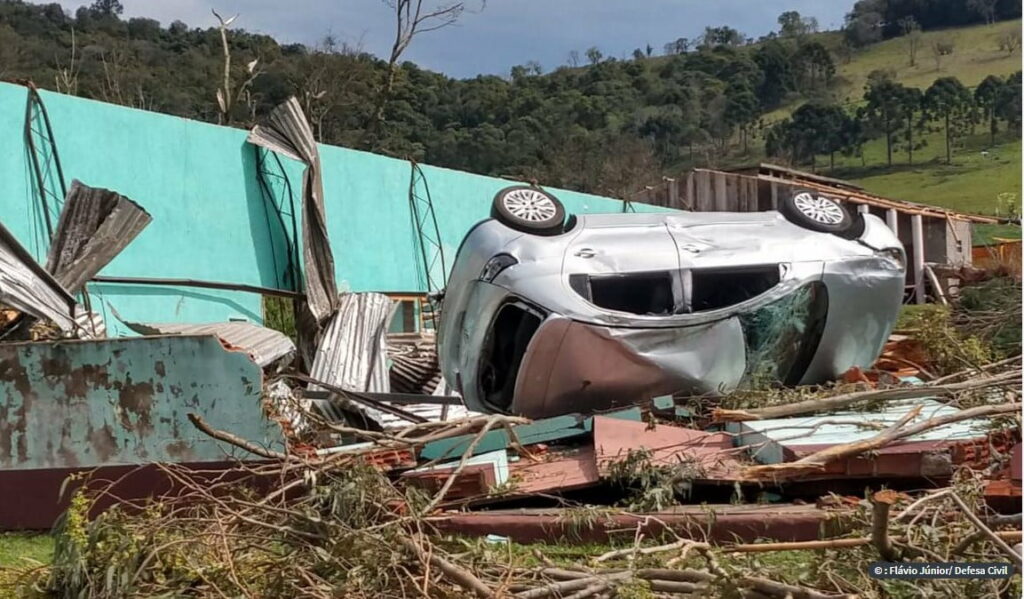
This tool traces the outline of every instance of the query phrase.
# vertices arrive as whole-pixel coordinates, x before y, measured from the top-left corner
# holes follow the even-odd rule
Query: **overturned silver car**
[[[533,417],[604,409],[670,393],[718,394],[754,383],[811,384],[832,380],[854,366],[867,367],[876,359],[895,322],[904,292],[905,256],[900,243],[882,221],[870,215],[850,215],[839,203],[811,192],[799,192],[781,202],[780,211],[743,213],[650,213],[566,216],[557,198],[540,189],[516,185],[496,194],[491,218],[476,225],[462,242],[443,298],[438,342],[442,374],[472,410],[515,413]]]

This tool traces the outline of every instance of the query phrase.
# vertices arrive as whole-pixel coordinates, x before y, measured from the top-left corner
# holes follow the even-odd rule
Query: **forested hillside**
[[[292,93],[300,99],[321,140],[480,173],[539,180],[554,185],[624,197],[663,175],[691,165],[730,166],[765,158],[796,164],[886,164],[917,147],[949,147],[936,159],[951,161],[972,131],[1020,132],[1021,82],[1019,21],[996,22],[1020,17],[1020,3],[1001,0],[956,0],[909,3],[901,0],[862,0],[853,6],[844,32],[818,33],[816,23],[792,11],[780,15],[778,31],[755,41],[727,26],[709,26],[698,40],[669,40],[657,51],[645,42],[628,61],[604,56],[598,46],[570,54],[565,65],[546,73],[535,62],[511,67],[508,75],[456,80],[398,60],[392,62],[347,48],[329,37],[314,47],[280,44],[270,37],[228,27],[223,30],[231,55],[227,86],[221,30],[140,18],[122,19],[118,0],[99,0],[70,16],[58,4],[38,5],[16,0],[0,0],[0,78],[33,80],[40,87],[121,104],[236,126],[248,126]],[[962,31],[972,31],[970,42],[959,41]],[[879,142],[886,145],[882,157],[873,150]]]

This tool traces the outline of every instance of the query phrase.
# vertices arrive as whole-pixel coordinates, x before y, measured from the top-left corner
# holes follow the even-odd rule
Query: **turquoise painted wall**
[[[278,215],[267,209],[256,178],[256,150],[244,140],[248,132],[44,91],[40,92],[49,114],[67,182],[77,178],[89,185],[110,188],[132,198],[152,214],[154,222],[101,273],[112,276],[194,278],[284,288],[285,245],[289,227],[281,227]],[[328,228],[341,290],[414,292],[426,290],[408,197],[411,165],[405,161],[333,146],[321,146]],[[125,319],[154,322],[208,322],[239,318],[262,322],[260,298],[250,293],[90,283],[94,308],[99,306],[113,332],[127,334],[108,310],[112,305]],[[23,130],[27,90],[14,84],[0,83],[0,177],[3,223],[43,262],[47,247],[41,207],[36,195]],[[488,215],[492,196],[509,181],[424,165],[421,169],[432,196],[448,267],[466,230]],[[622,212],[619,200],[553,189],[570,213]],[[282,159],[298,203],[301,186],[301,164]],[[662,210],[653,206],[636,205],[637,211]],[[291,217],[286,213],[279,216],[288,225]]]

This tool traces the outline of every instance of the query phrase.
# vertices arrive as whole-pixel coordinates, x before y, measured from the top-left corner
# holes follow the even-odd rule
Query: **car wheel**
[[[565,218],[565,210],[560,201],[552,195],[540,189],[529,186],[514,186],[505,188],[497,193],[492,204],[491,216],[503,224],[518,231],[541,235],[555,235],[562,232]]]
[[[800,190],[782,201],[780,212],[793,223],[812,230],[830,233],[842,233],[849,229],[853,223],[853,219],[843,206],[835,200],[808,190]]]

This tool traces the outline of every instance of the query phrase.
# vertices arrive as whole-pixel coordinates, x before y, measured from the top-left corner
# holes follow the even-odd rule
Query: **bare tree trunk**
[[[950,116],[948,112],[945,116],[945,141],[947,164],[951,164],[951,151],[950,128]]]
[[[892,165],[892,136],[891,129],[888,123],[886,123],[886,133],[887,155],[887,165],[891,167]]]

